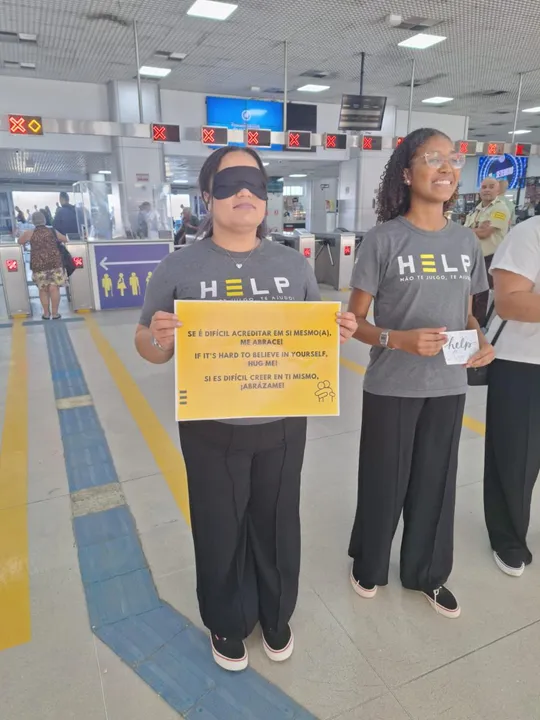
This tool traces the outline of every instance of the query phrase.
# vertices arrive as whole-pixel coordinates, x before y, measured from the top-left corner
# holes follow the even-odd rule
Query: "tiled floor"
[[[502,576],[492,561],[483,524],[481,479],[483,439],[467,426],[461,442],[454,571],[450,583],[463,605],[462,617],[454,623],[435,615],[423,598],[401,589],[398,576],[398,536],[394,545],[390,585],[380,590],[375,600],[365,602],[352,592],[348,579],[347,543],[355,504],[357,455],[361,412],[362,374],[345,367],[342,372],[342,416],[335,420],[311,420],[303,483],[303,558],[301,591],[294,624],[298,647],[291,661],[281,666],[271,665],[261,650],[258,637],[249,639],[251,666],[321,720],[540,720],[540,572],[534,563],[519,581]],[[30,406],[29,433],[28,523],[32,642],[0,651],[0,719],[5,720],[167,720],[180,716],[91,633],[72,529],[70,499],[44,330],[40,325],[26,328]],[[122,489],[134,519],[160,597],[200,626],[195,594],[191,535],[159,468],[84,322],[66,325],[108,442]],[[177,441],[173,412],[172,367],[151,367],[138,358],[132,346],[136,312],[97,314],[97,325],[136,382],[171,439]],[[0,423],[3,419],[12,331],[0,328]],[[484,389],[471,389],[466,412],[473,420],[482,421],[485,407]],[[540,499],[535,500],[529,541],[533,551],[540,552]],[[355,363],[366,365],[368,351],[355,342],[346,347],[343,354]],[[10,576],[0,568],[0,585]],[[2,618],[0,591],[0,639]]]

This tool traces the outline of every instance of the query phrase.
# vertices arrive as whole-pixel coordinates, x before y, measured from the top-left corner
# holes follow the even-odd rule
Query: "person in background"
[[[444,213],[455,199],[465,156],[454,151],[454,143],[443,133],[433,129],[418,129],[408,135],[392,154],[383,175],[378,197],[378,225],[367,233],[359,249],[351,283],[353,289],[348,308],[359,322],[355,338],[372,347],[369,366],[365,374],[359,464],[357,509],[348,552],[353,559],[350,578],[354,591],[363,598],[375,598],[378,586],[387,584],[392,541],[402,512],[404,527],[401,549],[400,575],[403,588],[421,592],[437,612],[448,618],[458,618],[461,609],[455,596],[445,585],[452,570],[455,496],[459,444],[467,387],[467,371],[462,365],[447,365],[442,350],[447,338],[446,331],[474,330],[478,335],[480,350],[470,358],[467,367],[480,367],[490,363],[495,355],[472,314],[472,296],[488,287],[480,245],[472,232],[446,219]],[[374,323],[366,319],[374,300]]]
[[[516,223],[516,207],[514,202],[511,197],[507,196],[509,185],[508,181],[505,179],[501,179],[503,180],[499,180],[499,187],[500,197],[506,205],[510,213],[510,221],[509,225],[513,227]]]
[[[182,211],[182,225],[175,235],[174,240],[175,247],[186,243],[186,235],[193,235],[197,233],[200,223],[199,219],[194,215],[189,207],[184,207]]]
[[[144,201],[139,208],[137,234],[138,238],[151,239],[157,239],[159,236],[159,218],[157,213],[153,208],[150,202]]]
[[[509,229],[510,213],[505,202],[501,199],[499,181],[491,177],[487,177],[482,182],[480,189],[480,202],[475,209],[468,214],[464,227],[471,228],[479,240],[482,248],[486,270],[489,272],[494,253],[503,240]],[[491,276],[488,276],[489,287],[486,291],[475,296],[473,303],[473,313],[481,327],[485,327],[489,298],[489,290],[492,286]]]
[[[19,223],[26,223],[26,218],[24,214],[18,206],[15,206],[16,221]]]
[[[29,224],[31,221],[32,215],[29,209],[27,209],[26,214],[26,220]]]
[[[65,275],[61,255],[58,246],[58,242],[66,242],[67,238],[62,234],[46,226],[46,219],[42,212],[37,211],[32,215],[33,230],[25,230],[17,241],[22,245],[29,243],[30,247],[30,264],[33,280],[39,291],[39,295],[43,310],[42,319],[47,320],[51,318],[57,320],[62,317],[58,312],[60,301],[60,289],[65,283]]]
[[[495,254],[491,267],[494,283],[495,310],[500,318],[507,321],[497,341],[497,357],[489,371],[484,478],[484,506],[486,523],[495,561],[500,570],[511,576],[522,576],[526,565],[532,563],[532,555],[527,543],[527,533],[529,524],[533,489],[540,471],[540,216],[519,223],[509,234]]]
[[[78,238],[79,236],[76,209],[70,202],[69,196],[67,192],[62,191],[59,196],[60,206],[56,212],[53,224],[54,229],[65,236]]]
[[[46,205],[44,209],[42,211],[46,217],[47,225],[52,227],[53,223],[53,219],[51,211],[48,205]]]
[[[187,471],[197,578],[197,591],[202,619],[210,631],[213,660],[225,670],[238,671],[248,667],[248,654],[244,641],[260,621],[264,651],[271,660],[279,662],[289,659],[294,649],[294,638],[289,622],[296,606],[300,564],[300,482],[306,439],[305,417],[186,422],[179,423],[180,439]],[[209,209],[203,239],[164,259],[151,276],[136,336],[136,347],[143,359],[160,365],[173,359],[175,331],[180,324],[174,312],[174,299],[228,300],[227,287],[230,277],[243,284],[245,300],[320,301],[320,293],[313,271],[302,254],[266,239],[267,178],[261,158],[253,150],[227,146],[216,151],[207,158],[199,176],[202,195]],[[357,326],[353,315],[346,313],[338,315],[341,342],[351,337]],[[219,373],[220,361],[215,360],[215,372]]]

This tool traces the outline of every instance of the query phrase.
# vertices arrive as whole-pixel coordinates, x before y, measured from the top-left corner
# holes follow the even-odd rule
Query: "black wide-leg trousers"
[[[540,471],[540,365],[501,360],[496,360],[490,365],[487,410],[484,486],[484,502],[485,518],[492,548],[502,555],[504,561],[518,566],[523,562],[528,565],[533,559],[526,540],[529,523],[533,489]]]
[[[428,398],[404,398],[380,396],[364,392],[359,467],[357,509],[349,549],[355,575],[365,585],[387,585],[392,541],[402,512],[404,519],[404,530],[401,551],[400,573],[403,586],[413,590],[432,590],[445,583],[452,569],[455,496],[458,453],[465,399],[464,395]]]
[[[193,538],[195,550],[198,600],[203,622],[212,632],[226,638],[243,639],[250,635],[259,620],[265,629],[281,631],[287,624],[296,606],[300,565],[300,523],[299,516],[300,482],[306,439],[306,418],[290,418],[283,420],[254,425],[234,425],[210,421],[179,423],[181,445],[187,470]]]

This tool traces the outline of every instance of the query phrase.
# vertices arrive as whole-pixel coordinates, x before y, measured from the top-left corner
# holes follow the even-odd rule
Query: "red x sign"
[[[202,133],[202,139],[203,143],[207,143],[210,144],[214,142],[215,142],[215,132],[213,128],[203,128]]]
[[[252,145],[257,146],[259,143],[259,132],[257,131],[253,131],[249,130],[248,133],[248,145]]]
[[[167,137],[166,134],[166,130],[165,126],[162,126],[154,124],[153,127],[153,141],[166,141]]]
[[[15,259],[9,260],[8,258],[5,263],[7,271],[10,272],[18,272],[18,261]]]
[[[9,131],[12,134],[27,134],[26,122],[24,116],[9,116],[9,122],[10,126]]]
[[[300,145],[300,137],[299,133],[295,133],[291,132],[290,134],[289,132],[289,147],[299,147]]]
[[[82,257],[73,257],[74,264],[76,268],[83,268],[84,266],[84,262]]]
[[[330,149],[331,148],[336,148],[336,140],[337,140],[335,135],[327,135],[327,140],[326,147]]]
[[[373,138],[371,137],[366,137],[366,135],[363,139],[363,148],[364,150],[373,149]]]

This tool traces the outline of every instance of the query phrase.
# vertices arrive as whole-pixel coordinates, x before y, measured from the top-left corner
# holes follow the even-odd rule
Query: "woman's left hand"
[[[354,334],[358,328],[358,324],[355,315],[350,312],[337,313],[337,322],[340,328],[340,343],[342,344],[348,341]]]
[[[490,344],[486,342],[474,356],[472,356],[466,366],[468,368],[477,368],[489,365],[495,358],[495,352],[494,347]]]

